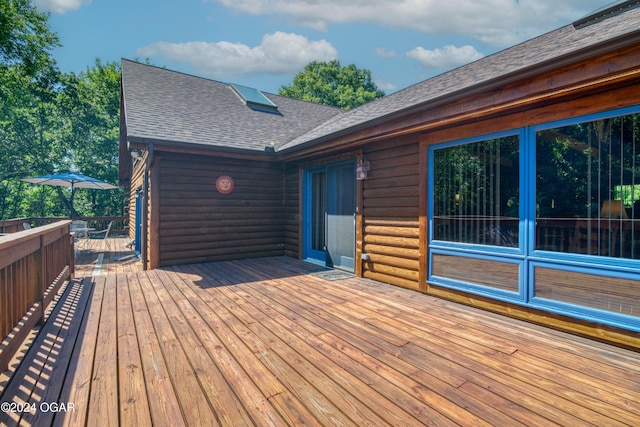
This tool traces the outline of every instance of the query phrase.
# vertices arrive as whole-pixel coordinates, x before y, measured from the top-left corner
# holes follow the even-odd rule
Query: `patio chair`
[[[110,242],[108,238],[111,227],[112,227],[113,221],[110,221],[106,229],[98,231],[89,231],[88,233],[88,237],[89,239],[100,240],[104,240],[105,242],[106,248],[110,250]]]
[[[87,226],[88,222],[83,220],[73,220],[70,227],[70,231],[76,233],[75,235],[77,239],[85,237],[86,239],[87,235]]]

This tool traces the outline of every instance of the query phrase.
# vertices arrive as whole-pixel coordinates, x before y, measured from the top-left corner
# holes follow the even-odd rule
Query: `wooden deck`
[[[142,271],[142,264],[136,256],[131,248],[127,246],[131,239],[127,237],[111,237],[105,240],[82,239],[76,246],[76,254],[75,277],[84,277],[96,275],[105,275],[135,271]]]
[[[143,272],[118,266],[117,260],[100,271],[114,273],[72,281],[0,398],[0,402],[15,402],[0,412],[0,425],[136,426],[295,425],[353,426],[490,425],[637,426],[640,422],[640,354],[360,278],[324,275],[320,268],[288,258],[271,258],[180,266]]]

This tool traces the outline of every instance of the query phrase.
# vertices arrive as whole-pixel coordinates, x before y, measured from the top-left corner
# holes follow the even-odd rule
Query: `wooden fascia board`
[[[594,91],[587,96],[577,96],[552,104],[545,104],[515,111],[510,111],[505,114],[489,117],[482,117],[476,120],[431,130],[419,134],[420,143],[426,145],[508,130],[518,127],[530,126],[593,114],[609,110],[638,105],[640,98],[640,80],[635,85],[629,85],[617,86],[606,91],[602,90]]]
[[[640,30],[625,36],[554,60],[539,64],[526,70],[520,70],[457,92],[453,92],[427,102],[317,139],[279,153],[288,160],[318,153],[350,148],[366,143],[416,132],[421,132],[493,114],[502,114],[510,109],[525,108],[543,102],[550,102],[600,84],[612,84],[637,77],[637,70],[640,65]]]
[[[212,155],[235,158],[250,157],[265,160],[279,160],[290,161],[313,155],[320,155],[338,150],[348,150],[366,143],[418,132],[423,132],[494,115],[521,108],[529,108],[534,105],[576,95],[580,91],[595,87],[599,84],[612,84],[637,77],[637,67],[640,62],[640,30],[598,45],[515,72],[430,100],[422,104],[404,109],[276,153],[230,147],[209,146],[192,143],[158,140],[132,136],[127,137],[130,148],[144,149],[148,143],[153,143],[158,151],[188,153],[196,155]]]
[[[121,86],[119,127],[119,167],[118,171],[119,185],[122,186],[128,185],[131,179],[131,172],[132,162],[128,151],[126,119],[124,97],[122,86]]]
[[[501,97],[495,93],[491,96],[485,96],[484,102],[481,96],[477,96],[455,102],[443,107],[416,113],[402,119],[375,125],[370,128],[352,133],[326,142],[322,144],[302,148],[285,156],[287,160],[334,151],[338,149],[351,149],[360,145],[385,139],[394,138],[414,133],[420,133],[437,130],[451,126],[463,124],[478,120],[518,111],[577,97],[590,91],[601,91],[614,86],[640,81],[640,63],[636,68],[603,75],[601,77],[560,87],[555,87],[532,95],[528,94],[518,97]],[[472,104],[474,108],[467,108]],[[514,89],[512,93],[519,92]]]
[[[137,149],[142,150],[146,150],[149,144],[153,144],[155,152],[163,152],[222,157],[241,159],[248,158],[257,159],[267,161],[281,161],[272,153],[268,153],[255,150],[244,149],[228,147],[208,146],[193,143],[176,142],[136,137],[129,137],[129,150]]]

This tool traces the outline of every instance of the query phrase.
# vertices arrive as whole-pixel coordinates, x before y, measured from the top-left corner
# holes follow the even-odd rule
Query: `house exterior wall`
[[[429,270],[427,293],[542,324],[636,348],[640,347],[640,337],[635,309],[640,295],[640,267],[635,260],[628,260],[587,258],[581,255],[563,254],[563,260],[552,252],[536,252],[532,242],[523,248],[522,263],[518,263],[519,254],[511,258],[490,250],[472,253],[473,248],[462,249],[430,243],[429,234],[431,230],[426,222],[422,233],[427,237],[423,243],[430,250],[426,265]],[[496,117],[477,117],[475,121],[423,133],[420,138],[420,152],[429,162],[433,147],[503,133],[515,130],[525,135],[524,149],[529,151],[530,145],[535,143],[531,129],[544,124],[582,117],[593,118],[607,112],[640,105],[640,82],[630,81],[619,87],[586,87],[577,95],[534,106],[528,110],[506,112]],[[530,211],[520,218],[530,224],[536,219]],[[426,207],[431,202],[427,191],[420,194]],[[602,301],[594,301],[594,295],[602,295]],[[425,177],[427,185],[431,184],[428,172]],[[533,234],[528,234],[530,242],[536,238]],[[486,293],[482,286],[494,288]],[[619,333],[623,329],[630,329],[629,333]],[[535,167],[533,163],[525,160],[525,164]],[[610,306],[615,299],[616,307]]]
[[[147,219],[141,223],[147,228],[142,231],[142,236],[140,236],[140,256],[145,268],[149,267],[149,231],[148,227],[149,221],[149,212],[151,211],[150,200],[148,192],[149,184],[149,176],[146,172],[147,168],[148,151],[142,152],[143,158],[132,162],[132,170],[131,179],[129,183],[129,207],[128,211],[129,219],[129,236],[132,240],[136,241],[136,225],[138,221],[136,209],[136,199],[138,191],[142,192],[142,199],[141,214],[146,215]],[[147,181],[145,186],[145,178]]]
[[[367,145],[361,150],[350,151],[296,161],[287,162],[285,168],[285,251],[288,256],[302,258],[302,245],[303,187],[301,181],[305,170],[326,163],[339,162],[348,159],[368,161],[371,169],[366,180],[357,181],[356,253],[356,274],[409,289],[419,290],[425,287],[420,283],[420,235],[419,194],[420,180],[418,135],[391,139]],[[362,261],[363,253],[367,259]]]
[[[376,280],[415,290],[420,290],[419,272],[420,268],[419,203],[419,147],[416,136],[393,139],[372,144],[364,147],[362,158],[370,162],[370,169],[367,179],[362,181],[363,190],[362,205],[362,234],[363,238],[362,251],[368,259],[362,263],[363,276]]]
[[[284,255],[283,188],[282,168],[279,162],[258,161],[249,159],[234,159],[219,157],[156,152],[154,161],[160,165],[157,175],[158,200],[152,204],[159,217],[157,233],[159,258],[157,266],[268,256]],[[221,176],[230,176],[236,185],[230,194],[221,194],[216,188],[216,180]]]
[[[572,284],[589,285],[599,281],[608,287],[637,288],[640,267],[633,260],[624,264],[628,274],[623,278],[602,263],[594,268],[581,270],[551,262],[553,257],[546,253],[545,263],[537,265],[522,246],[510,253],[497,254],[477,247],[450,250],[431,243],[430,188],[433,184],[431,162],[433,147],[479,137],[525,128],[640,105],[640,45],[634,45],[595,57],[577,60],[565,59],[554,68],[549,64],[537,74],[530,70],[519,80],[512,75],[504,85],[492,81],[485,88],[481,84],[468,94],[457,94],[448,102],[440,102],[370,126],[313,146],[306,146],[270,160],[255,160],[249,152],[244,158],[235,158],[155,152],[155,171],[149,185],[157,195],[151,199],[149,219],[158,230],[149,229],[150,266],[276,255],[302,257],[303,175],[309,167],[346,158],[369,161],[371,169],[366,180],[357,182],[356,273],[365,277],[585,335],[640,348],[640,335],[632,329],[599,323],[597,317],[588,318],[529,304],[527,290],[519,289],[525,278],[561,286],[569,277]],[[475,281],[482,284],[498,276],[505,292],[522,292],[520,301],[492,296],[464,284]],[[228,195],[218,194],[214,181],[221,175],[230,175],[237,183],[234,192]],[[525,220],[531,223],[536,217],[529,211]],[[448,275],[448,284],[433,278]],[[519,257],[524,261],[518,265],[514,260]],[[154,258],[154,244],[159,255]],[[588,258],[578,262],[588,264]]]
[[[301,242],[300,243],[301,211],[301,173],[299,163],[294,162],[292,163],[286,163],[284,167],[284,210],[283,214],[284,228],[284,245],[285,255],[295,258],[300,258]]]
[[[560,286],[570,280],[576,288],[572,292],[595,292],[599,287],[637,290],[640,269],[630,261],[625,268],[627,273],[620,275],[611,268],[576,269],[547,262],[537,265],[533,262],[519,265],[510,261],[506,262],[490,253],[477,253],[472,257],[434,251],[430,246],[429,188],[431,184],[430,153],[431,147],[456,141],[611,111],[640,104],[640,84],[637,57],[639,49],[633,47],[581,62],[569,64],[520,81],[513,81],[501,88],[487,93],[475,93],[422,114],[416,114],[398,119],[395,129],[405,129],[397,136],[386,138],[364,131],[351,137],[341,137],[322,146],[324,156],[309,151],[309,161],[318,162],[337,156],[344,147],[361,150],[362,159],[370,161],[371,167],[367,180],[361,181],[361,199],[357,202],[361,212],[361,241],[355,242],[366,258],[356,269],[362,276],[566,330],[640,349],[640,335],[632,329],[624,333],[625,322],[604,322],[608,314],[575,316],[569,310],[554,309],[552,304],[531,304],[527,301],[532,298],[522,286],[525,280],[539,281],[538,297],[543,297],[542,287]],[[288,254],[295,255],[301,237],[294,238],[296,226],[300,229],[299,213],[294,210],[302,196],[295,198],[295,188],[301,194],[300,178],[305,162],[300,160],[295,164],[287,164],[288,248]],[[475,292],[471,287],[444,286],[428,277],[442,275],[444,271],[451,273],[450,283],[469,283],[499,278],[504,291],[523,295],[520,302]],[[366,141],[353,145],[352,140]]]
[[[144,161],[138,161],[133,168],[131,179],[129,186],[130,190],[129,197],[129,237],[134,240],[135,236],[135,225],[137,220],[136,215],[135,202],[136,204],[136,194],[137,190],[143,186],[144,172]]]

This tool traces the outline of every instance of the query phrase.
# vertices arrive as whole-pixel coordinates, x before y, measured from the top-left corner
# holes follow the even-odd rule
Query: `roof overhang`
[[[419,125],[406,126],[395,129],[388,129],[383,133],[373,132],[369,135],[363,137],[360,133],[367,129],[375,130],[385,124],[393,122],[405,117],[418,115],[422,116],[427,115],[429,111],[475,96],[494,91],[499,88],[522,81],[565,67],[632,46],[640,44],[640,28],[621,37],[610,39],[605,42],[544,61],[528,67],[516,70],[486,81],[450,92],[421,103],[399,110],[333,133],[278,151],[279,155],[290,155],[298,151],[325,144],[330,141],[340,139],[343,144],[356,143],[361,144],[390,137],[403,135],[421,130]],[[349,135],[357,135],[357,139],[349,142]]]
[[[127,136],[127,150],[130,152],[134,150],[147,150],[150,145],[153,145],[154,151],[156,155],[160,152],[166,152],[192,154],[200,155],[241,158],[247,158],[247,156],[257,159],[271,160],[275,159],[275,153],[265,147],[265,150],[253,150],[245,148],[237,148],[225,146],[217,146],[201,144],[190,142],[172,141],[132,136]]]

